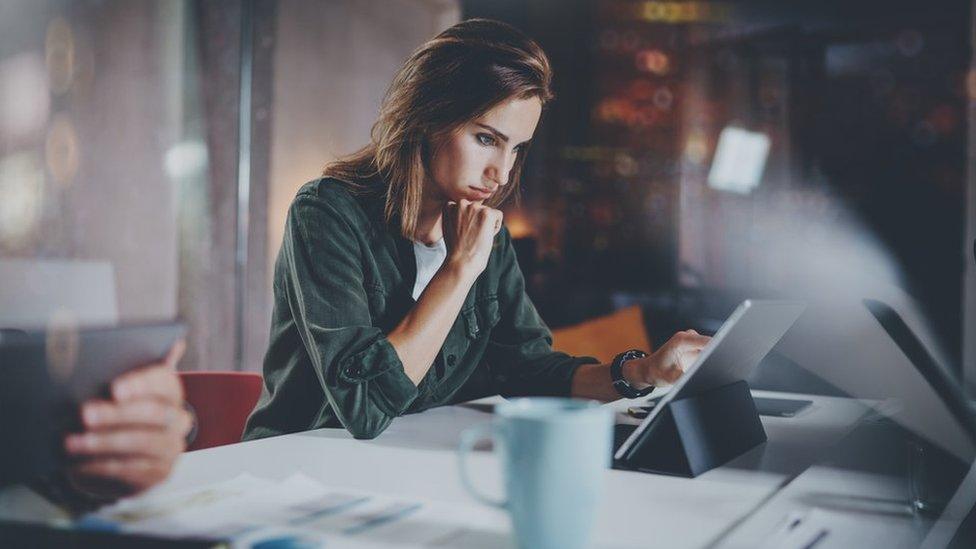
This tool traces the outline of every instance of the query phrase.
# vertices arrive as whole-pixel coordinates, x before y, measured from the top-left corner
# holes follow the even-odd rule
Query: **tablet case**
[[[747,382],[740,381],[698,394],[669,402],[635,447],[622,459],[615,462],[615,468],[667,474],[688,477],[695,477],[735,458],[767,440]]]

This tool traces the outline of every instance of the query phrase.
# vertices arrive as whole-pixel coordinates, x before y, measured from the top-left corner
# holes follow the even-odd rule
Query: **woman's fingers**
[[[111,385],[111,393],[113,398],[118,401],[133,400],[143,398],[155,398],[167,403],[175,405],[181,404],[183,400],[183,389],[178,377],[170,362],[164,362],[130,371],[115,379]]]
[[[703,348],[711,339],[710,337],[702,335],[693,330],[687,330],[675,335],[680,338],[679,341],[682,345],[700,348]]]
[[[448,203],[444,210],[445,224],[445,234],[450,233],[450,239],[462,247],[468,248],[472,251],[483,246],[487,240],[492,240],[502,226],[503,213],[499,210],[474,202],[462,200],[457,203]]]
[[[139,401],[119,403],[87,402],[82,414],[86,423],[91,419],[89,409],[96,409],[97,426],[88,426],[86,432],[68,435],[64,440],[64,449],[74,463],[68,469],[68,477],[74,485],[87,493],[104,497],[117,497],[131,495],[142,491],[164,479],[181,453],[185,450],[185,437],[192,424],[192,416],[184,409],[165,405],[154,399],[144,399]]]
[[[667,383],[673,383],[679,379],[684,373],[687,368],[692,364],[697,357],[696,353],[683,354],[669,353],[667,360],[663,363],[659,363],[654,376],[656,381],[661,381]]]
[[[173,425],[163,429],[141,428],[128,428],[97,430],[90,430],[83,433],[71,434],[65,438],[65,449],[70,456],[81,457],[138,456],[159,459],[171,459],[185,450],[184,436],[189,423],[187,419],[180,417]]]
[[[692,366],[699,357],[703,349],[707,345],[711,338],[699,334],[693,330],[687,330],[673,335],[653,356],[652,367],[650,374],[652,378],[648,383],[656,383],[671,384],[678,380],[684,373],[686,369]]]
[[[448,202],[445,206],[444,213],[450,215],[452,224],[461,227],[471,227],[479,229],[486,225],[493,227],[497,231],[500,227],[503,217],[503,213],[499,210],[484,205],[478,202],[472,202],[463,199],[456,203]]]
[[[461,200],[454,206],[445,207],[443,224],[446,243],[450,260],[447,264],[460,267],[470,274],[480,274],[486,267],[493,249],[494,237],[501,228],[502,212],[476,202]]]
[[[493,214],[493,231],[492,236],[494,237],[500,230],[502,225],[504,214],[499,210],[492,210]]]
[[[175,369],[185,350],[185,342],[179,341],[172,347],[163,361],[133,370],[117,378],[111,385],[112,400],[92,400],[83,404],[80,411],[85,432],[68,434],[64,440],[64,449],[75,462],[69,469],[69,477],[74,484],[89,493],[109,496],[130,495],[141,491],[164,479],[177,458],[185,449],[185,437],[192,426],[192,416],[183,407],[183,389]]]
[[[683,375],[685,371],[693,365],[700,355],[700,349],[695,349],[697,350],[686,351],[679,354],[676,364],[674,366],[671,370],[671,378],[669,381],[673,383],[675,381]]]
[[[154,398],[145,398],[120,402],[108,401],[88,401],[81,406],[81,417],[84,427],[89,430],[129,428],[151,428],[162,429],[171,428],[180,429],[190,420],[189,413],[182,409]]]
[[[186,348],[186,344],[185,340],[181,339],[176,341],[170,350],[164,362],[169,367],[175,370],[179,362],[185,354]]]

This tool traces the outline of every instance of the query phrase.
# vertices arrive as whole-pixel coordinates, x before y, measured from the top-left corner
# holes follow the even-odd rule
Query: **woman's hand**
[[[494,237],[500,229],[503,217],[502,212],[479,203],[462,199],[457,202],[449,202],[444,206],[443,217],[443,228],[445,241],[448,251],[448,257],[444,264],[456,268],[475,277],[486,268],[493,244]]]
[[[192,426],[192,415],[183,408],[183,389],[176,373],[176,365],[185,351],[185,342],[179,341],[172,347],[165,360],[126,373],[111,382],[111,400],[89,400],[81,406],[81,416],[85,432],[66,435],[64,445],[68,456],[75,460],[66,473],[70,483],[85,494],[106,500],[137,494],[164,480],[168,475],[176,459],[185,449],[185,438]]]
[[[693,330],[686,330],[677,333],[655,352],[644,358],[627,361],[624,366],[624,372],[627,379],[639,389],[652,385],[672,384],[679,379],[686,369],[696,361],[702,350],[711,338],[700,334]],[[629,369],[632,375],[626,375]]]

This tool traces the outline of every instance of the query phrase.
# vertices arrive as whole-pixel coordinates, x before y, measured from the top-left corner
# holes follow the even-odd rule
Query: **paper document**
[[[242,475],[227,481],[178,492],[148,495],[123,501],[85,516],[78,521],[78,527],[143,534],[172,538],[195,537],[229,540],[234,547],[270,547],[309,548],[322,546],[360,548],[385,547],[514,547],[507,518],[502,512],[476,505],[462,505],[407,499],[347,490],[331,489],[304,475],[296,474],[282,482]]]

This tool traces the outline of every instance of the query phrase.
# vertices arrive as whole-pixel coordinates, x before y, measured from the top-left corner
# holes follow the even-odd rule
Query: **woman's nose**
[[[495,155],[488,167],[487,172],[488,177],[493,180],[499,185],[503,185],[507,184],[509,178],[509,174],[514,162],[515,152]]]

